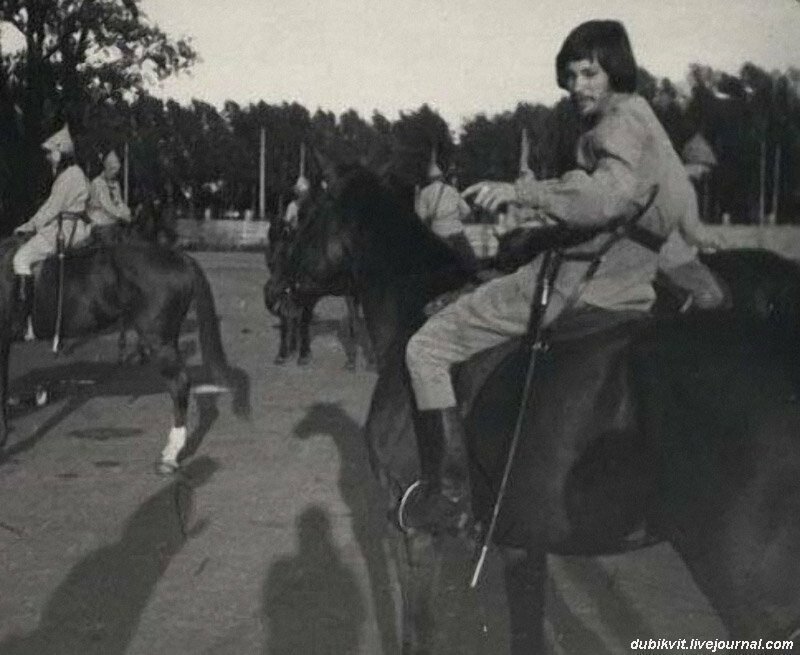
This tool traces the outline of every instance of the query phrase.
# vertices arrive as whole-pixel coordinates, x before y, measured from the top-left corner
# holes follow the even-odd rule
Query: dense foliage
[[[550,107],[523,103],[498,115],[477,115],[461,126],[458,133],[428,104],[392,119],[377,112],[365,119],[352,109],[339,116],[320,110],[313,114],[297,103],[240,105],[229,100],[220,108],[196,100],[185,106],[147,94],[148,81],[188,69],[197,55],[187,41],[171,39],[138,10],[137,0],[0,0],[0,20],[12,23],[25,37],[26,49],[3,57],[0,72],[0,214],[4,233],[23,218],[46,189],[47,180],[38,146],[44,136],[66,119],[77,136],[84,165],[91,176],[97,169],[97,153],[106,147],[129,148],[131,201],[155,194],[194,216],[209,207],[214,217],[256,209],[258,201],[259,135],[263,128],[266,138],[265,184],[267,213],[281,212],[298,173],[300,144],[344,160],[359,161],[391,174],[408,187],[423,183],[432,146],[443,170],[456,174],[462,186],[480,178],[513,179],[519,170],[520,135],[525,127],[531,139],[530,167],[540,179],[558,175],[574,164],[573,155],[578,124],[566,98]],[[673,83],[640,70],[639,92],[652,104],[679,153],[691,137],[700,133],[712,148],[719,162],[702,190],[705,219],[717,223],[725,213],[735,222],[754,223],[771,214],[781,222],[800,222],[800,70],[769,73],[747,62],[735,77],[697,64],[689,68],[688,85],[681,93]],[[321,178],[316,160],[309,156],[307,175],[317,184]]]

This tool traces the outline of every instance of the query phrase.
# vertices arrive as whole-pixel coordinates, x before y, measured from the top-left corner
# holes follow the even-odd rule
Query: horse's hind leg
[[[503,548],[506,593],[508,599],[511,634],[511,655],[534,655],[545,653],[544,632],[545,604],[545,594],[547,578],[547,563],[545,550],[536,549]]]
[[[292,322],[292,319],[280,318],[279,331],[280,340],[278,353],[274,360],[274,364],[282,364],[286,362],[289,353],[288,344],[288,336]]]
[[[165,474],[174,473],[179,467],[178,458],[185,445],[187,437],[186,421],[188,406],[190,386],[189,379],[177,346],[177,341],[159,345],[157,353],[157,360],[160,372],[166,380],[168,388],[173,404],[173,425],[161,454],[161,458],[157,466],[158,472]]]
[[[314,304],[310,304],[302,308],[297,324],[297,334],[299,343],[298,362],[299,365],[304,365],[308,363],[310,359],[310,326],[313,315]]]

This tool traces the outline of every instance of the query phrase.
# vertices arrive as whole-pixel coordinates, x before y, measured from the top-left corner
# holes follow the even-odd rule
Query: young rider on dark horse
[[[87,208],[87,213],[92,225],[92,233],[95,240],[99,243],[106,245],[111,245],[122,240],[124,226],[131,222],[131,213],[122,196],[121,186],[118,180],[118,175],[121,168],[121,163],[114,149],[104,152],[102,159],[103,171],[92,180]]]
[[[310,183],[303,173],[301,172],[293,187],[295,198],[291,201],[287,207],[283,217],[284,223],[291,228],[292,232],[296,231],[299,223],[301,211],[307,202],[310,195],[311,187]]]
[[[87,239],[90,234],[90,227],[85,213],[89,194],[89,182],[75,158],[75,150],[68,126],[64,126],[42,144],[47,160],[51,164],[55,178],[48,198],[32,218],[15,229],[15,234],[26,235],[33,233],[30,239],[17,250],[13,259],[13,268],[17,278],[17,311],[15,315],[22,323],[30,315],[33,288],[32,266],[56,252],[60,216],[66,246],[73,246]]]
[[[710,271],[697,259],[697,245],[712,247],[716,245],[703,238],[695,194],[682,163],[660,123],[646,101],[635,92],[637,67],[624,26],[617,21],[588,21],[570,32],[556,58],[557,85],[568,91],[584,126],[577,148],[578,168],[557,179],[538,181],[531,176],[521,177],[515,184],[484,181],[467,188],[463,194],[491,212],[508,203],[537,209],[544,218],[575,227],[604,227],[642,208],[650,191],[657,187],[657,196],[637,225],[664,242],[660,250],[623,237],[612,246],[574,304],[571,297],[589,265],[587,261],[564,261],[553,287],[542,325],[551,326],[557,318],[592,310],[645,316],[655,301],[653,282],[659,268],[690,295],[695,306],[708,309],[722,302],[723,294]],[[462,297],[427,320],[407,344],[406,359],[418,411],[416,427],[425,485],[407,504],[403,519],[406,525],[429,530],[462,528],[471,518],[468,472],[464,435],[450,373],[452,365],[526,332],[542,256],[511,274],[491,281]],[[598,245],[609,236],[598,235]]]

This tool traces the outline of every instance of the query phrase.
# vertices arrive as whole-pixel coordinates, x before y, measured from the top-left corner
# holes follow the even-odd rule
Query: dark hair
[[[556,58],[556,74],[558,86],[568,90],[568,64],[576,61],[596,59],[608,76],[611,89],[617,92],[635,92],[637,84],[637,66],[627,33],[622,23],[612,20],[591,20],[583,23],[570,32],[563,44]]]

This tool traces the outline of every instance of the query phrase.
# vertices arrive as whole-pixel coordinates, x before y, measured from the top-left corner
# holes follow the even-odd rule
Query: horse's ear
[[[317,148],[313,148],[313,152],[314,156],[320,167],[323,177],[327,182],[329,187],[334,185],[338,179],[338,173],[336,165],[330,158]]]

